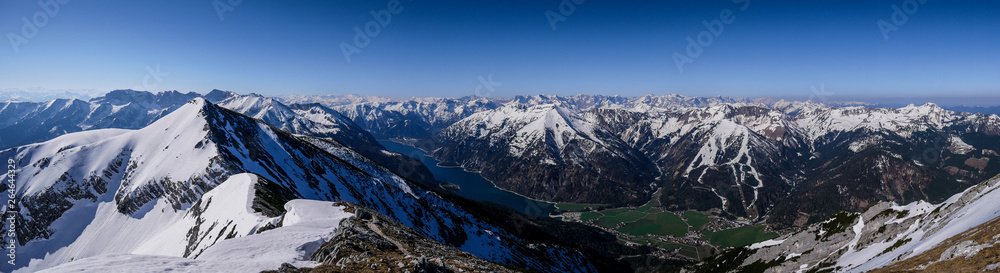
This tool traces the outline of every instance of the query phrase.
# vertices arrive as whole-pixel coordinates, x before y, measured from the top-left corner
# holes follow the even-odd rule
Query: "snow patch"
[[[966,143],[960,138],[956,136],[952,136],[950,139],[951,144],[948,148],[951,152],[955,154],[959,154],[963,155],[975,150],[973,146]]]
[[[264,270],[273,270],[279,268],[282,263],[289,263],[297,267],[314,267],[319,264],[308,260],[309,256],[323,243],[333,237],[342,220],[354,215],[343,211],[343,207],[334,206],[332,202],[305,200],[293,200],[286,204],[286,208],[295,220],[279,228],[256,234],[224,240],[217,243],[195,259],[167,255],[119,254],[108,254],[81,259],[37,272],[219,272],[258,272]]]
[[[747,248],[752,249],[759,249],[765,247],[773,246],[782,244],[785,240],[778,240],[770,239],[772,240],[768,240],[752,244]]]

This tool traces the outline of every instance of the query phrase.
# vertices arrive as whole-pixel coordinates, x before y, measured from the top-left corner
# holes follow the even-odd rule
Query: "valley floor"
[[[765,225],[752,225],[746,221],[735,221],[717,216],[718,212],[682,211],[669,211],[660,206],[658,190],[649,202],[639,207],[626,207],[610,208],[603,204],[584,204],[562,203],[557,204],[552,216],[570,222],[577,222],[600,228],[615,234],[624,242],[657,247],[665,257],[681,260],[698,261],[725,250],[779,237],[777,233],[770,231]]]

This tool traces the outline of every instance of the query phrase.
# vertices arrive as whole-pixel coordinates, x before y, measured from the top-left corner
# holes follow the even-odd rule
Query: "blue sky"
[[[480,95],[505,96],[524,94],[618,94],[628,96],[675,93],[696,96],[766,96],[806,99],[821,85],[827,99],[926,100],[944,96],[964,103],[1000,102],[1000,1],[749,1],[719,1],[629,1],[587,0],[575,5],[571,14],[559,8],[574,1],[448,1],[400,0],[397,14],[347,62],[340,44],[354,45],[355,29],[378,23],[370,12],[386,10],[392,1],[232,1],[176,1],[156,0],[148,1],[68,1],[50,16],[36,1],[0,1],[0,29],[7,39],[0,46],[0,88],[96,89],[101,90],[132,88],[207,92],[214,88],[271,95],[294,94],[357,94],[399,97],[473,95],[483,79],[493,78],[492,92],[480,86]],[[709,44],[703,36],[701,52],[679,70],[673,53],[686,55],[690,37],[696,41],[702,31],[712,36]],[[704,24],[721,18],[728,20],[716,37]],[[907,17],[900,25],[893,24],[894,5]],[[878,24],[881,19],[897,29],[884,36]],[[546,11],[565,17],[552,28]],[[38,29],[36,33],[24,32],[25,20]],[[224,3],[222,18],[215,7]],[[719,14],[729,11],[731,18]]]

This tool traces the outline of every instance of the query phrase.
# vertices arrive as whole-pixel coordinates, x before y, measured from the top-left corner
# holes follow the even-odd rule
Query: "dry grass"
[[[950,273],[957,272],[982,272],[988,265],[1000,262],[1000,244],[983,249],[975,255],[967,258],[960,256],[949,260],[937,261],[945,250],[964,241],[971,240],[979,244],[987,243],[992,244],[998,242],[995,238],[1000,232],[1000,216],[950,238],[931,249],[921,254],[905,260],[896,262],[890,265],[870,272],[946,272]],[[922,265],[929,265],[922,270],[916,270]]]

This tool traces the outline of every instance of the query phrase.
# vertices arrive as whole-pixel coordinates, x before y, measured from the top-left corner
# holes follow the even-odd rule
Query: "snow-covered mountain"
[[[799,137],[801,132],[788,117],[779,111],[759,106],[723,104],[704,108],[687,108],[673,112],[655,112],[641,113],[640,118],[630,126],[619,129],[619,135],[632,146],[642,151],[659,165],[665,176],[664,186],[668,188],[672,198],[666,203],[685,208],[709,209],[720,208],[730,213],[755,219],[766,213],[768,207],[784,197],[800,173],[789,165],[803,162],[801,151],[805,145]],[[628,114],[618,111],[597,112],[605,124],[614,123],[615,117]]]
[[[0,149],[8,148],[51,139],[63,134],[86,130],[110,128],[137,129],[147,125],[199,95],[195,93],[181,93],[174,91],[162,92],[158,94],[128,90],[114,90],[103,96],[86,101],[75,99],[57,99],[44,102],[26,102],[10,101],[0,102]]]
[[[735,99],[723,97],[690,97],[678,95],[656,96],[650,95],[638,98],[615,96],[585,95],[567,96],[544,95],[518,96],[512,98],[488,98],[471,96],[458,98],[422,98],[400,99],[369,96],[347,95],[349,96],[285,96],[280,99],[290,103],[318,103],[332,108],[342,113],[379,138],[412,139],[422,139],[430,137],[459,120],[479,112],[492,110],[505,105],[535,106],[553,104],[559,104],[567,108],[579,111],[587,111],[597,109],[631,109],[646,110],[654,108],[663,110],[684,107],[699,107],[729,103],[756,101],[751,99]]]
[[[351,101],[361,101],[347,104],[326,104],[326,105],[350,118],[353,122],[370,132],[377,138],[384,139],[424,139],[432,136],[444,128],[461,119],[478,112],[494,109],[502,106],[497,101],[485,98],[468,97],[460,98],[418,98],[403,101],[370,99],[364,100],[347,100]],[[330,100],[323,100],[315,101],[301,99],[297,101],[304,101],[322,103]]]
[[[311,249],[336,237],[338,225],[323,221],[330,229],[302,231],[287,223],[290,211],[318,210],[319,205],[288,201],[295,199],[348,201],[337,206],[371,209],[424,238],[492,262],[548,271],[593,269],[579,253],[545,244],[510,223],[516,217],[408,182],[434,180],[419,161],[385,150],[375,138],[391,138],[432,148],[437,159],[478,171],[501,187],[537,199],[590,203],[635,204],[648,201],[652,192],[664,188],[660,202],[668,209],[716,210],[723,215],[770,222],[776,228],[807,227],[838,211],[865,212],[889,203],[945,202],[948,197],[1000,172],[1000,116],[952,112],[931,104],[891,108],[747,98],[664,96],[623,97],[595,95],[387,99],[378,97],[290,97],[279,99],[214,90],[208,94],[119,90],[91,100],[56,100],[43,103],[5,102],[0,110],[1,142],[12,149],[0,151],[0,156],[17,158],[18,225],[19,265],[30,271],[78,260],[77,267],[106,259],[124,263],[183,263],[191,259],[206,269],[247,258],[219,254],[235,252],[231,241],[251,246],[261,241],[241,238],[285,238],[290,249]],[[315,267],[320,259],[290,254],[280,259],[299,267]],[[247,262],[245,268],[274,268],[279,259]],[[359,217],[326,209],[332,222]],[[529,244],[517,236],[530,236],[535,244]]]
[[[217,101],[219,106],[256,118],[287,132],[298,135],[332,139],[369,158],[399,174],[429,186],[437,186],[438,183],[428,169],[419,161],[404,155],[386,150],[372,135],[338,112],[318,104],[296,104],[286,105],[275,99],[255,94],[242,95],[226,91],[215,90],[205,95],[206,99]]]
[[[639,111],[674,111],[694,107],[701,108],[727,104],[791,107],[800,104],[781,100],[766,98],[696,97],[672,94],[663,96],[649,95],[638,97],[591,95],[558,96],[552,95],[516,96],[512,98],[491,98],[471,96],[456,98],[410,98],[406,99],[356,95],[336,96],[325,95],[315,96],[290,95],[279,97],[285,103],[318,103],[339,111],[378,138],[421,139],[429,137],[451,124],[474,113],[491,110],[507,104],[527,106],[558,104],[570,109],[584,112],[600,109],[619,109]],[[856,106],[869,104],[858,102],[830,102],[827,104],[837,106]]]
[[[525,140],[513,135],[521,130],[522,122],[505,122],[509,110],[556,105],[601,131],[614,135],[626,144],[606,146],[617,158],[627,158],[636,153],[654,163],[661,175],[656,184],[667,189],[660,202],[673,209],[720,209],[725,214],[756,220],[768,220],[783,227],[817,221],[839,210],[860,211],[879,201],[911,202],[917,200],[940,200],[1000,171],[1000,158],[994,155],[1000,148],[1000,118],[995,115],[960,113],[945,110],[933,104],[914,105],[898,108],[874,108],[862,103],[824,103],[777,100],[762,98],[690,97],[676,95],[630,97],[587,95],[565,96],[534,95],[509,98],[430,98],[396,99],[357,96],[320,98],[296,97],[296,101],[327,103],[379,137],[421,139],[409,141],[425,148],[439,150],[434,154],[439,160],[453,162],[478,170],[502,187],[527,196],[553,200],[556,192],[558,181],[589,181],[584,172],[547,172],[561,156],[533,157],[540,154],[559,154],[563,148],[556,138],[551,139],[552,145],[524,146]],[[474,100],[491,107],[431,108],[426,105],[466,105]],[[560,195],[584,195],[582,188],[576,193],[561,191]],[[536,186],[517,188],[512,184],[532,184]],[[486,118],[480,113],[493,113],[497,118]],[[526,180],[515,183],[504,183],[508,180]],[[466,117],[458,121],[451,121],[453,117]]]
[[[266,244],[289,251],[273,259],[297,257],[335,232],[334,223],[347,216],[330,208],[299,202],[284,203],[291,199],[342,200],[374,210],[426,237],[490,261],[543,271],[593,271],[592,267],[580,253],[548,245],[530,245],[503,229],[484,222],[433,192],[425,190],[335,141],[314,138],[311,143],[258,120],[217,106],[200,98],[196,98],[171,113],[138,130],[106,129],[67,134],[45,142],[0,151],[0,157],[15,158],[19,169],[14,177],[18,208],[12,211],[5,207],[4,212],[14,214],[18,221],[16,238],[3,237],[4,241],[16,239],[19,246],[16,268],[29,272],[84,258],[113,254],[161,255],[223,262],[233,255],[248,255],[229,251],[250,244]],[[258,264],[271,266],[277,260],[260,260]],[[310,220],[331,227],[320,230]],[[5,194],[0,200],[6,204],[9,198]],[[0,178],[6,181],[11,178],[5,173]],[[254,241],[250,237],[267,239]]]
[[[955,113],[930,104],[898,108],[836,107],[816,103],[779,101],[768,104],[749,101],[725,102],[712,98],[699,100],[673,96],[632,98],[589,96],[568,97],[547,96],[517,97],[501,108],[478,113],[453,124],[435,136],[436,158],[479,171],[502,187],[530,197],[554,201],[570,200],[555,195],[576,196],[593,193],[595,188],[617,187],[623,183],[605,180],[588,190],[558,185],[559,181],[595,181],[581,172],[559,172],[545,171],[566,156],[588,157],[586,152],[565,152],[565,144],[562,137],[548,137],[549,145],[531,145],[548,130],[555,136],[566,135],[585,140],[598,139],[590,132],[602,132],[615,138],[626,145],[595,145],[628,162],[653,161],[661,175],[659,185],[667,189],[660,202],[672,208],[708,210],[717,207],[727,214],[758,220],[775,213],[769,220],[782,226],[797,225],[818,220],[839,210],[859,211],[881,200],[908,202],[918,200],[940,200],[1000,170],[995,152],[999,147],[996,116]],[[596,166],[626,166],[640,174],[647,172],[639,164],[625,165],[604,159],[599,164],[583,165],[588,170],[597,170]],[[584,128],[583,132],[566,132],[556,124],[544,124],[545,117],[568,116],[565,128]],[[952,143],[965,146],[964,141],[976,142],[974,152],[953,153]],[[645,198],[622,198],[605,190],[606,199],[625,201]],[[575,201],[600,202],[601,196],[589,196]],[[637,182],[625,195],[643,192]],[[625,180],[636,181],[633,176],[612,174]],[[836,201],[827,196],[847,197]],[[536,120],[537,126],[524,128]]]
[[[277,127],[282,130],[295,134],[332,138],[351,146],[376,148],[381,147],[372,136],[339,113],[333,110],[317,104],[298,104],[286,105],[273,98],[263,96],[255,94],[242,95],[226,91],[215,90],[205,95],[206,99],[216,101],[219,106],[244,114]]]
[[[996,116],[957,113],[945,110],[933,104],[897,108],[867,108],[861,107],[833,108],[803,112],[793,116],[806,135],[804,142],[808,144],[810,158],[803,167],[805,178],[796,183],[795,193],[775,207],[773,222],[798,223],[817,221],[839,210],[862,211],[879,201],[891,201],[906,203],[921,200],[939,202],[951,195],[988,178],[1000,172],[999,158],[994,155],[1000,147],[1000,136],[995,129],[1000,123]]]
[[[664,184],[671,192],[661,202],[681,208],[709,209],[716,206],[729,213],[754,219],[771,214],[770,221],[780,226],[795,225],[818,220],[839,210],[858,211],[882,200],[905,202],[920,200],[940,200],[997,172],[1000,166],[987,163],[997,159],[991,154],[1000,147],[998,135],[991,130],[997,123],[995,116],[969,115],[950,112],[931,104],[898,108],[833,107],[812,103],[789,103],[772,107],[741,104],[725,104],[704,108],[687,108],[668,112],[650,111],[645,112],[604,110],[597,113],[610,117],[603,124],[612,124],[618,118],[634,125],[612,127],[629,143],[655,160],[664,174]],[[951,143],[963,143],[963,139],[976,142],[979,153],[952,153]]]
[[[581,113],[556,104],[534,106],[510,105],[493,110],[476,113],[446,128],[434,138],[441,147],[433,152],[434,157],[481,173],[500,187],[524,194],[529,197],[554,201],[622,204],[632,201],[646,199],[652,189],[649,185],[658,174],[652,162],[611,133],[585,117]]]
[[[89,89],[49,89],[36,87],[22,89],[16,88],[0,89],[0,101],[43,102],[59,99],[63,99],[74,100],[72,99],[88,100],[105,94],[106,91],[102,91]]]
[[[1000,210],[995,203],[1000,197],[1000,175],[951,197],[937,204],[920,201],[902,205],[891,202],[881,202],[872,206],[862,213],[839,213],[829,219],[809,226],[802,231],[727,252],[710,259],[699,267],[699,271],[712,272],[739,272],[750,269],[773,272],[811,271],[862,272],[895,272],[928,270],[933,271],[962,272],[996,271],[1000,266],[1000,261],[995,254],[1000,245]]]
[[[317,270],[359,272],[388,268],[400,271],[421,272],[444,270],[471,272],[515,272],[499,264],[487,261],[455,248],[427,238],[375,211],[343,201],[331,202],[308,200],[291,200],[285,204],[286,213],[274,218],[269,218],[253,215],[267,223],[258,232],[243,236],[218,241],[194,259],[174,256],[143,254],[106,254],[77,260],[44,270],[39,272],[220,272],[273,272],[277,270],[306,270],[313,268]],[[246,186],[253,186],[253,176],[242,174],[229,179],[212,192],[225,188],[226,194],[235,194],[247,190]],[[250,209],[237,203],[225,203],[231,215],[239,215]],[[206,209],[198,212],[204,215],[212,213]],[[219,200],[214,203],[226,202],[231,200]],[[275,219],[279,225],[272,225]]]
[[[8,148],[51,139],[63,134],[87,130],[108,128],[137,129],[148,125],[192,99],[204,96],[195,92],[183,93],[172,91],[156,93],[128,90],[116,90],[88,101],[74,100],[55,100],[43,103],[33,102],[4,102],[0,110],[0,149]],[[404,155],[387,151],[372,135],[337,112],[317,104],[294,104],[289,107],[274,99],[254,94],[244,95],[214,89],[203,97],[216,102],[224,107],[264,121],[281,129],[296,134],[333,138],[398,173],[427,185],[436,185],[433,175],[418,161]]]

